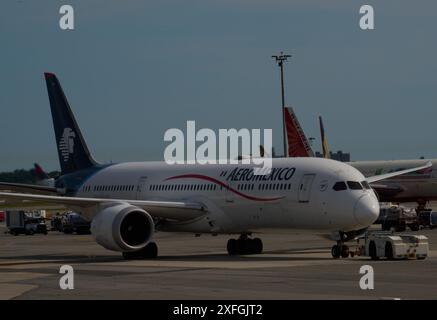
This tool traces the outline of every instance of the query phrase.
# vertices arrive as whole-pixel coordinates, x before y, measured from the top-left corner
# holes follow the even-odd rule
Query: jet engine
[[[154,222],[149,213],[142,209],[125,203],[121,203],[106,207],[97,214],[92,221],[91,227],[91,231],[97,243],[109,250],[126,252],[139,250],[146,246],[153,236],[154,230]]]

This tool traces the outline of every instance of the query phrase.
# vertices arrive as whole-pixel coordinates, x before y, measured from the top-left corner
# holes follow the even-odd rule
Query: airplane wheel
[[[227,243],[227,250],[229,255],[236,255],[237,253],[237,240],[235,239],[229,239]]]
[[[242,255],[247,254],[247,251],[249,244],[247,240],[248,239],[241,239],[241,238],[236,240],[236,251],[238,255]]]
[[[255,252],[254,240],[249,238],[244,241],[245,250],[244,254],[254,254]]]
[[[341,250],[339,245],[334,245],[331,250],[332,257],[335,259],[336,259],[340,258],[341,254]]]
[[[256,238],[254,239],[253,240],[254,253],[256,254],[261,254],[263,250],[263,244],[261,239],[259,238]]]
[[[348,246],[344,245],[342,246],[341,247],[341,257],[344,258],[348,258],[349,256],[349,250]]]

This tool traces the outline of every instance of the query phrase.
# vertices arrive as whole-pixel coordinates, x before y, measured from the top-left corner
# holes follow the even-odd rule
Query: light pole
[[[286,135],[285,116],[284,112],[285,104],[284,81],[283,66],[285,61],[293,55],[291,55],[285,54],[281,51],[280,55],[273,55],[272,58],[274,58],[280,68],[281,82],[281,87],[282,107],[282,114],[283,134],[283,145],[284,157],[287,157],[287,154],[286,149],[287,151],[286,142]]]

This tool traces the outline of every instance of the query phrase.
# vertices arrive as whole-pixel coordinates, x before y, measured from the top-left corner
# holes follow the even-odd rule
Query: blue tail
[[[47,86],[57,146],[62,175],[71,173],[80,170],[98,165],[91,155],[84,140],[61,86],[56,76],[51,73],[44,73]]]

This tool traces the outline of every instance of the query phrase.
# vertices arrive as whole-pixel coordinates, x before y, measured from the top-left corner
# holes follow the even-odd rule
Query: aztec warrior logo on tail
[[[64,162],[68,162],[70,154],[73,154],[74,150],[74,138],[77,136],[71,128],[65,128],[63,132],[62,136],[59,142],[59,148],[61,151],[62,156]]]

